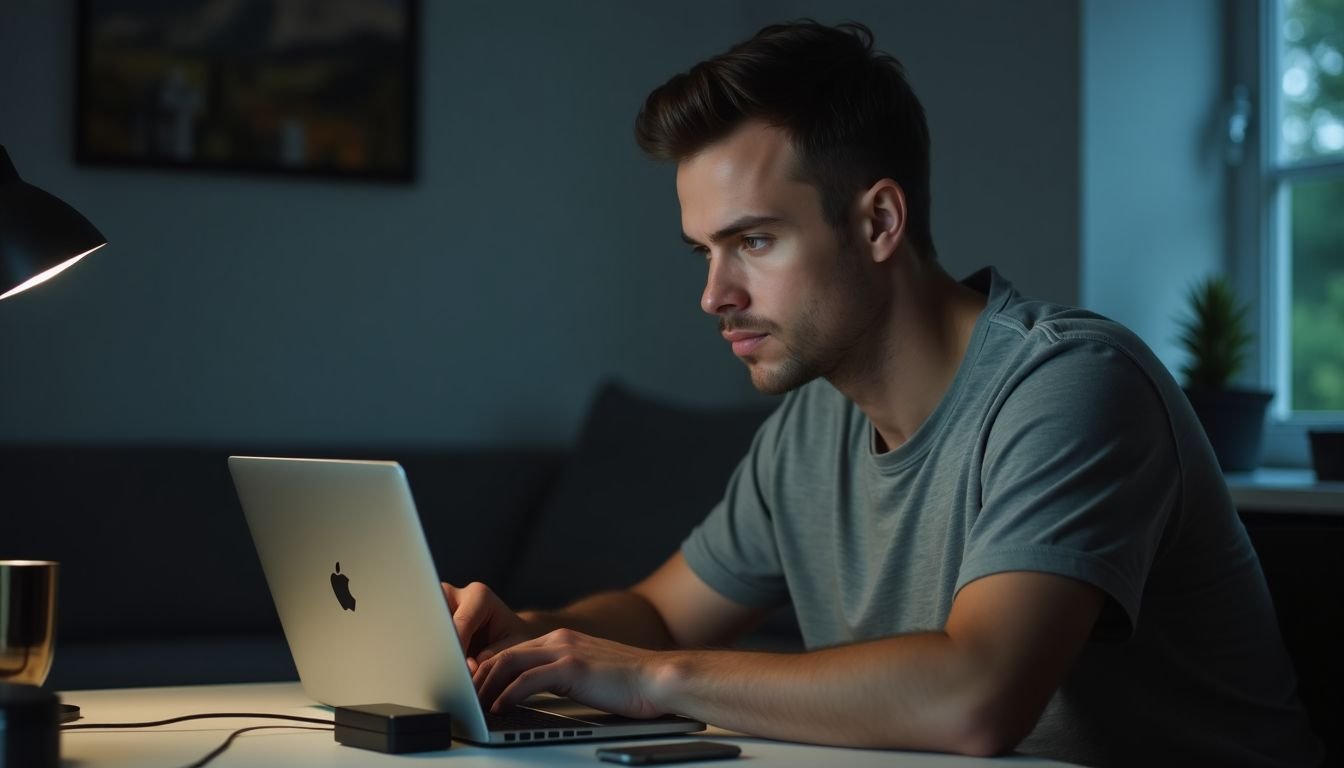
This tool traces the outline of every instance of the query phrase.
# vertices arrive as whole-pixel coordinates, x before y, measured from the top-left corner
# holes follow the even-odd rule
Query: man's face
[[[719,318],[722,334],[749,369],[756,389],[771,394],[785,393],[819,376],[832,376],[860,347],[865,331],[871,331],[882,306],[880,289],[857,228],[842,237],[824,219],[818,189],[798,178],[796,155],[784,131],[758,123],[748,123],[726,138],[678,164],[677,181],[684,237],[708,260],[708,278],[701,300],[702,310]]]

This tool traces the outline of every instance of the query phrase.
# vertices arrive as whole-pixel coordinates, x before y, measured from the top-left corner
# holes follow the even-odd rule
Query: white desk
[[[330,731],[278,729],[245,733],[207,767],[250,766],[324,767],[444,766],[611,766],[594,758],[595,743],[484,749],[456,742],[450,751],[404,755],[389,755],[338,745]],[[305,697],[298,683],[281,683],[116,690],[74,691],[60,694],[63,702],[81,706],[84,723],[154,721],[187,714],[214,712],[261,712],[324,718],[332,715]],[[62,765],[71,768],[177,768],[198,760],[218,746],[236,729],[256,725],[284,724],[276,720],[211,720],[193,721],[144,730],[84,730],[65,732],[61,736]],[[854,768],[909,766],[913,768],[946,768],[1002,765],[1056,767],[1064,763],[1025,757],[1010,757],[988,760],[946,755],[817,747],[741,737],[716,730],[689,738],[720,738],[741,745],[746,762],[727,761],[689,765],[779,766]],[[644,740],[652,743],[677,738]]]

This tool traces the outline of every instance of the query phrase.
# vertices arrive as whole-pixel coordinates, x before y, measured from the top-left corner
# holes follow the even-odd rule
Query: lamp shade
[[[90,252],[106,244],[106,239],[86,218],[60,199],[23,181],[19,176],[5,149],[0,145],[0,300],[46,280],[68,267]]]

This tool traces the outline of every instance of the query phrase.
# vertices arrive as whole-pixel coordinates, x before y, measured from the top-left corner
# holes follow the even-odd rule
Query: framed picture
[[[241,171],[407,181],[414,179],[419,0],[79,0],[78,7],[76,162],[84,164]]]

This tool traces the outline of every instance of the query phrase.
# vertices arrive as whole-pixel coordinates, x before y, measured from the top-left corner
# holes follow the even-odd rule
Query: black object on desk
[[[0,684],[0,768],[57,768],[59,761],[59,740],[58,721],[60,709],[59,699],[55,694],[32,685]]]
[[[1313,468],[1319,482],[1333,482],[1344,481],[1344,430],[1308,430]]]
[[[451,717],[449,713],[432,711],[386,703],[335,707],[335,741],[344,745],[387,753],[405,753],[444,750],[451,748]]]
[[[720,760],[736,758],[742,753],[738,746],[729,743],[710,741],[692,741],[636,746],[598,748],[596,756],[603,761],[632,765],[642,765],[711,760]]]

